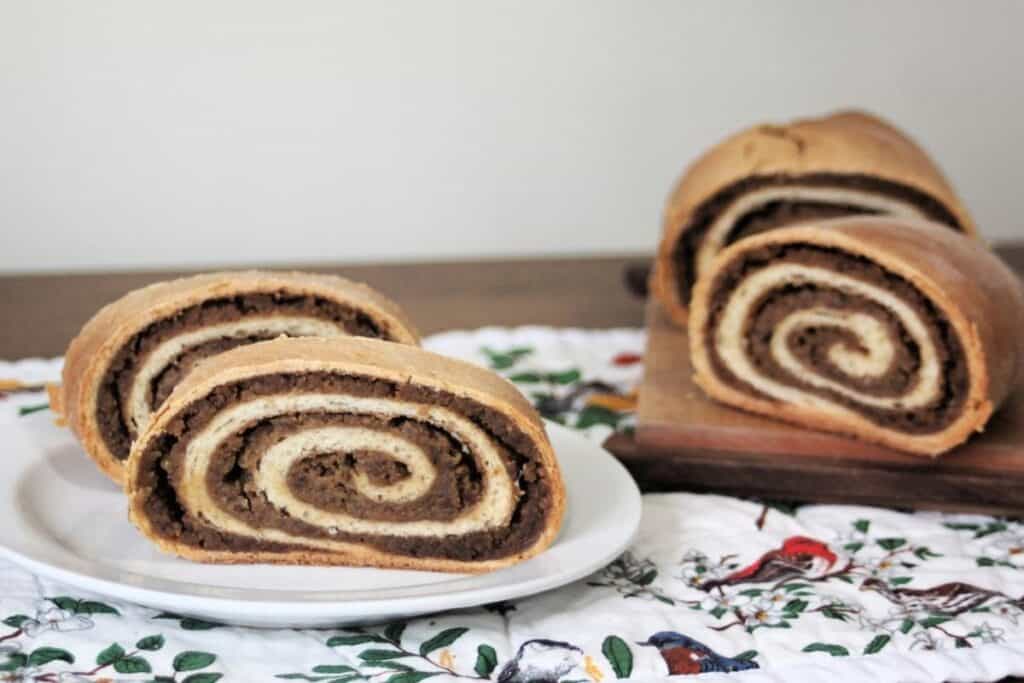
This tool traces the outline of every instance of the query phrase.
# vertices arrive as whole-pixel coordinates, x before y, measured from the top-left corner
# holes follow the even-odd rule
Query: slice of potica
[[[418,333],[396,304],[367,286],[334,276],[293,272],[246,271],[213,273],[159,283],[131,292],[100,310],[83,328],[67,349],[61,386],[50,393],[54,410],[67,422],[87,452],[106,475],[119,482],[131,444],[172,390],[199,362],[235,347],[282,336],[364,336],[418,345]]]
[[[552,542],[562,522],[565,496],[559,468],[539,416],[513,385],[490,371],[409,346],[357,338],[335,339],[282,339],[235,349],[205,362],[182,381],[134,446],[128,462],[126,486],[132,521],[162,548],[187,558],[211,562],[259,562],[397,567],[444,571],[479,572],[506,566],[537,554]]]
[[[1024,297],[1019,280],[996,256],[973,240],[933,223],[862,217],[841,219],[777,230],[743,240],[723,251],[697,283],[689,324],[690,349],[696,382],[713,398],[739,408],[821,430],[838,432],[912,453],[936,455],[953,448],[981,429],[1020,380],[1024,369]]]
[[[666,204],[661,241],[653,275],[652,289],[676,323],[685,324],[694,284],[721,250],[741,239],[759,233],[804,222],[857,215],[884,215],[937,222],[956,232],[975,236],[973,221],[933,160],[905,133],[880,118],[863,112],[850,111],[778,125],[759,125],[732,136],[711,148],[686,170]]]

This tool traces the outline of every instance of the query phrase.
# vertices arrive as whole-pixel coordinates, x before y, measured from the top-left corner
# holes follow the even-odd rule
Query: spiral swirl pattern
[[[565,500],[560,471],[538,415],[515,387],[489,371],[405,345],[353,337],[324,338],[285,338],[235,348],[199,364],[160,408],[133,447],[125,472],[132,520],[162,547],[186,557],[223,562],[254,561],[394,566],[480,572],[531,557],[552,542],[561,520]]]
[[[879,217],[857,217],[779,229],[743,239],[722,252],[696,284],[689,326],[690,353],[695,380],[712,398],[744,409],[816,429],[842,433],[914,453],[934,455],[959,444],[986,422],[996,404],[991,398],[1004,399],[1022,368],[1012,334],[994,335],[995,329],[1013,330],[1023,294],[1007,268],[975,242],[934,223]],[[986,354],[982,342],[1006,347],[1006,351]],[[1000,311],[994,294],[1007,302],[1008,314]],[[972,321],[973,311],[986,312],[983,319]]]

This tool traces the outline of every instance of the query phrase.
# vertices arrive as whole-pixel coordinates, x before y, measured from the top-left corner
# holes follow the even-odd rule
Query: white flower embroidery
[[[897,619],[889,618],[875,619],[868,616],[861,612],[857,612],[856,615],[858,623],[858,627],[862,630],[878,634],[892,635],[896,632],[897,628],[902,622],[902,617]]]
[[[934,637],[929,629],[915,631],[913,641],[910,646],[910,649],[916,649],[935,650],[941,648],[941,643]]]
[[[887,578],[894,573],[898,566],[894,559],[890,557],[883,557],[872,561],[866,567],[871,577],[881,579]]]
[[[975,629],[974,634],[981,639],[982,643],[995,643],[1004,641],[1005,629],[991,626],[987,621]]]
[[[984,555],[998,562],[1006,563],[1018,568],[1024,568],[1024,532],[1013,530],[994,536],[983,551]]]
[[[710,612],[720,608],[729,611],[741,608],[750,603],[751,599],[747,596],[737,594],[719,593],[711,593],[700,604],[701,609]]]
[[[35,618],[25,620],[20,626],[28,637],[35,637],[42,633],[50,631],[65,632],[83,630],[92,628],[93,624],[92,620],[86,616],[78,615],[58,607],[50,602],[46,601],[39,604]]]
[[[995,615],[1008,620],[1015,626],[1017,625],[1020,617],[1024,611],[1012,602],[1008,601],[994,604],[991,608],[991,612]]]
[[[777,593],[773,592],[759,598],[742,610],[745,619],[750,626],[758,625],[767,626],[773,626],[782,623],[784,619],[784,606],[788,601],[779,601]]]

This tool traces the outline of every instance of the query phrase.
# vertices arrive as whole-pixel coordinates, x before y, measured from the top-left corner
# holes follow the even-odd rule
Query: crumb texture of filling
[[[387,330],[382,329],[364,312],[329,299],[310,295],[299,295],[278,291],[265,293],[250,293],[210,300],[181,310],[172,316],[153,323],[137,334],[118,351],[106,372],[97,398],[96,415],[101,435],[108,449],[120,460],[126,459],[135,436],[125,420],[123,406],[127,405],[135,374],[147,356],[163,343],[176,336],[209,326],[260,317],[285,316],[312,318],[334,322],[349,335],[389,339]],[[268,339],[273,335],[215,339],[184,350],[152,382],[148,393],[152,409],[158,408],[176,386],[198,361],[234,348]]]
[[[969,385],[966,357],[956,333],[942,312],[911,283],[864,257],[832,248],[808,244],[769,245],[742,253],[735,262],[720,271],[714,283],[705,336],[713,372],[727,384],[764,399],[774,400],[731,371],[715,346],[715,335],[730,295],[749,276],[760,269],[779,264],[797,264],[826,269],[884,289],[906,303],[925,325],[941,369],[940,390],[928,405],[904,409],[868,405],[836,390],[812,385],[805,375],[795,374],[779,364],[771,348],[771,339],[780,322],[794,312],[818,308],[870,315],[885,332],[896,351],[884,373],[876,376],[850,376],[830,360],[828,353],[837,343],[854,352],[867,353],[866,341],[844,327],[821,324],[795,328],[785,340],[786,347],[806,371],[871,396],[897,399],[913,389],[919,378],[922,351],[895,314],[878,303],[856,293],[812,282],[801,282],[765,291],[755,302],[745,323],[745,353],[758,373],[774,381],[828,399],[855,411],[882,427],[908,433],[921,434],[941,431],[961,414]]]
[[[508,416],[477,401],[409,383],[395,383],[374,378],[325,372],[265,375],[221,386],[178,412],[162,434],[151,442],[143,455],[135,484],[146,494],[142,509],[160,537],[208,550],[284,552],[290,550],[309,550],[320,539],[355,542],[400,555],[473,561],[504,557],[529,548],[543,532],[552,505],[550,484],[541,469],[537,446]],[[268,448],[303,430],[325,427],[356,427],[385,432],[412,443],[427,454],[436,475],[427,493],[407,502],[387,502],[362,495],[353,485],[353,477],[362,476],[380,486],[404,481],[411,473],[403,464],[382,453],[371,451],[314,453],[295,462],[287,472],[288,487],[295,497],[324,511],[341,512],[366,520],[395,521],[452,520],[481,500],[484,480],[475,457],[457,440],[435,425],[402,417],[323,412],[287,413],[244,426],[219,446],[206,473],[206,488],[218,507],[254,528],[277,529],[310,540],[310,545],[275,543],[226,532],[190,515],[180,505],[176,487],[180,484],[185,451],[191,439],[226,407],[257,398],[291,393],[319,393],[381,398],[447,408],[469,420],[490,437],[517,489],[514,512],[507,526],[444,536],[409,536],[358,534],[308,524],[271,505],[252,477]]]
[[[677,274],[676,284],[680,300],[688,303],[696,278],[694,258],[699,246],[715,218],[727,207],[744,194],[765,188],[785,186],[857,190],[902,201],[917,208],[928,218],[962,231],[959,221],[945,205],[930,195],[909,186],[871,176],[829,173],[816,173],[798,176],[777,175],[748,177],[722,189],[696,209],[690,217],[689,226],[680,236],[675,246],[672,260]],[[745,214],[738,219],[730,232],[727,244],[745,237],[802,221],[827,219],[858,215],[874,215],[879,211],[854,205],[801,200],[797,201],[773,201]]]

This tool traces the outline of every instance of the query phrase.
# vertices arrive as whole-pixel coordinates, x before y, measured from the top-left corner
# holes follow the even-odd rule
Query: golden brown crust
[[[689,324],[690,350],[697,384],[713,398],[748,411],[763,414],[816,429],[839,432],[912,453],[936,456],[964,442],[974,431],[981,431],[992,413],[1024,377],[1024,348],[1019,337],[1024,325],[1024,293],[1016,276],[993,254],[977,242],[935,223],[879,217],[853,217],[771,231],[742,240],[721,252],[707,275],[699,279],[695,289]],[[745,252],[772,245],[796,243],[824,246],[865,257],[907,280],[938,308],[953,327],[966,353],[969,381],[968,396],[960,416],[946,428],[934,434],[898,435],[862,417],[836,418],[813,409],[762,399],[738,390],[720,380],[712,368],[704,333],[717,274]]]
[[[786,125],[759,125],[732,136],[710,149],[686,170],[667,201],[663,221],[663,232],[650,287],[677,324],[686,325],[689,302],[680,300],[677,283],[679,276],[674,259],[676,246],[688,228],[694,211],[721,190],[751,176],[798,176],[819,173],[862,175],[898,183],[918,190],[940,201],[955,217],[965,234],[976,236],[976,229],[969,214],[938,167],[910,137],[886,121],[865,112],[845,111],[818,118],[798,120]]]
[[[212,273],[158,283],[133,291],[105,306],[90,319],[68,347],[62,372],[61,399],[56,405],[58,417],[66,421],[86,451],[104,473],[116,482],[121,482],[123,464],[108,449],[100,433],[94,407],[100,384],[112,359],[125,342],[152,323],[170,316],[180,310],[210,299],[241,294],[285,290],[300,295],[305,294],[321,296],[366,312],[395,340],[410,344],[418,344],[419,338],[415,328],[398,306],[368,286],[335,276],[300,272],[237,271]]]
[[[177,386],[133,448],[126,467],[125,483],[131,520],[162,548],[186,558],[209,562],[262,562],[367,566],[459,572],[482,572],[508,566],[538,554],[553,542],[560,528],[565,508],[565,492],[558,463],[539,415],[517,389],[501,376],[482,368],[410,346],[352,337],[332,339],[298,338],[274,340],[241,347],[212,358],[193,371]],[[538,448],[541,469],[550,483],[551,501],[543,532],[533,544],[521,552],[506,557],[472,562],[435,558],[419,558],[387,553],[373,548],[354,544],[351,553],[304,551],[278,553],[210,551],[159,537],[142,511],[146,492],[137,487],[142,456],[151,440],[158,437],[179,411],[219,386],[255,376],[283,373],[319,371],[366,376],[402,383],[407,382],[474,400],[506,415]]]

